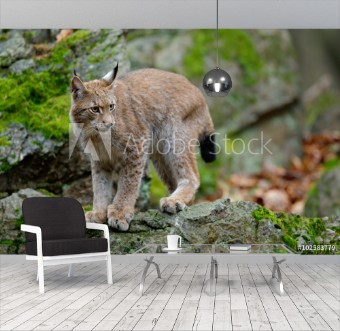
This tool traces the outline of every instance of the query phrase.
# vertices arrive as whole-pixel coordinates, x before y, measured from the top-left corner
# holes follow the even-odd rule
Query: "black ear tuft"
[[[118,72],[118,69],[119,65],[117,61],[117,64],[115,68],[113,70],[113,81],[116,77]]]
[[[111,71],[106,74],[102,79],[108,86],[111,86],[113,83],[117,75],[118,71],[118,62],[116,66],[112,71]]]
[[[74,76],[79,77],[76,72],[76,70],[75,68],[73,72]]]

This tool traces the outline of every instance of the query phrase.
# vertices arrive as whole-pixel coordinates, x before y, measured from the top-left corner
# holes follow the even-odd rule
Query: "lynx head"
[[[114,116],[116,105],[116,99],[114,93],[114,83],[118,70],[118,63],[117,66],[100,80],[95,80],[87,82],[82,81],[75,71],[71,82],[72,98],[72,103],[70,113],[71,122],[80,124],[87,135],[89,136],[99,131],[108,131],[114,126],[115,122]]]

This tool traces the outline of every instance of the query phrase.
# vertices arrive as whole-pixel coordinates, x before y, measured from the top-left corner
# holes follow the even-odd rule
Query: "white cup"
[[[180,247],[181,247],[181,242],[182,238],[180,236],[176,235],[167,235],[167,239],[168,249],[173,250],[179,249],[177,248]],[[178,243],[179,241],[179,245],[178,247]]]

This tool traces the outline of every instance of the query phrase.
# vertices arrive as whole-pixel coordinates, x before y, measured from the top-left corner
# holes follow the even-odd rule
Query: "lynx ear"
[[[112,84],[114,81],[117,75],[118,71],[118,62],[116,66],[112,71],[111,71],[105,75],[102,79],[108,86]]]
[[[77,97],[83,93],[86,89],[83,83],[80,78],[76,75],[72,78],[71,85],[72,94],[76,97]]]

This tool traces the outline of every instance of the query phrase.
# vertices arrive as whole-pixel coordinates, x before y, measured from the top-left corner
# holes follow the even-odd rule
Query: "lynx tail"
[[[212,162],[216,160],[216,156],[215,139],[215,134],[213,133],[203,137],[200,141],[200,146],[201,156],[204,161],[208,163]]]

